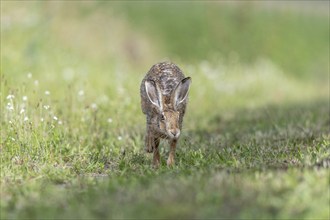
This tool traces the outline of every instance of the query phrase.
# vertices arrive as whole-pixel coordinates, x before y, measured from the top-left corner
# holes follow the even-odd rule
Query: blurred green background
[[[213,218],[217,217],[240,218],[328,218],[329,188],[329,122],[329,1],[84,1],[2,1],[1,6],[1,203],[1,218],[153,218]],[[141,111],[139,91],[141,80],[152,65],[165,59],[176,63],[192,81],[189,104],[177,153],[177,167],[167,168],[164,161],[168,151],[166,144],[162,144],[163,166],[157,170],[150,168],[151,158],[143,152],[145,118]]]
[[[259,2],[175,2],[115,2],[100,1],[92,2],[69,2],[53,1],[40,3],[33,1],[26,2],[2,1],[2,24],[3,62],[8,68],[15,67],[15,72],[27,71],[31,66],[40,68],[41,72],[49,70],[50,65],[74,66],[83,61],[100,64],[111,69],[118,62],[128,65],[145,69],[154,63],[167,58],[180,63],[194,63],[204,61],[221,62],[225,63],[238,60],[244,63],[252,63],[261,58],[267,58],[286,73],[298,77],[325,77],[328,69],[328,45],[329,41],[328,18],[328,2]]]

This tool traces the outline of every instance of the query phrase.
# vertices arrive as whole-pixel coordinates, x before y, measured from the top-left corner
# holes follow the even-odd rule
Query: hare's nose
[[[180,130],[178,129],[174,129],[176,130],[172,130],[170,131],[173,136],[177,138],[180,134]]]

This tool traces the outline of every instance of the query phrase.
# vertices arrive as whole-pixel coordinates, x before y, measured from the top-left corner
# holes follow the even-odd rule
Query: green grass
[[[315,56],[308,53],[317,48],[328,48],[329,44],[321,33],[327,33],[327,27],[319,20],[322,15],[285,15],[275,10],[268,16],[253,8],[249,28],[257,30],[255,36],[239,36],[223,47],[224,52],[232,47],[239,55],[232,54],[229,59],[205,57],[218,52],[219,46],[197,45],[198,50],[189,49],[193,39],[183,40],[193,25],[213,24],[208,19],[219,19],[214,24],[234,28],[227,31],[228,35],[237,35],[234,16],[241,8],[221,8],[219,18],[217,8],[207,4],[197,7],[199,3],[194,4],[179,16],[188,16],[186,28],[177,38],[175,33],[182,19],[172,27],[172,18],[166,19],[159,7],[145,4],[135,9],[129,5],[86,3],[88,4],[69,3],[77,7],[73,11],[66,4],[31,2],[1,2],[1,139],[1,174],[0,209],[1,219],[92,218],[184,218],[228,218],[329,219],[330,143],[329,88],[327,66],[323,65],[329,57],[322,49]],[[145,120],[140,108],[139,87],[145,72],[167,52],[193,81],[187,113],[176,156],[176,166],[168,168],[165,160],[169,149],[164,141],[161,145],[162,167],[153,170],[151,155],[144,153],[143,143]],[[260,48],[239,47],[246,41],[265,39],[262,32],[269,19],[279,18],[278,48],[272,46],[268,54],[259,52]],[[282,50],[288,44],[306,53],[293,57]],[[150,36],[156,24],[168,27],[169,33]],[[299,16],[311,23],[306,30],[296,24]],[[287,68],[282,60],[288,57],[293,65]],[[209,33],[204,33],[211,43],[216,40]],[[173,5],[162,3],[168,8],[179,11]],[[160,18],[150,20],[155,14],[159,12]],[[304,44],[312,39],[316,46]],[[264,41],[265,46],[275,45],[272,42]],[[215,28],[206,28],[204,32],[218,30]],[[318,72],[306,70],[317,66]],[[149,31],[142,28],[147,24],[151,26]],[[204,38],[196,34],[196,42]],[[199,19],[207,12],[210,17]],[[284,32],[293,38],[284,38]],[[193,57],[187,56],[191,52],[195,52]],[[300,68],[308,72],[300,74]],[[18,15],[27,19],[16,19]],[[320,63],[314,62],[320,56]]]

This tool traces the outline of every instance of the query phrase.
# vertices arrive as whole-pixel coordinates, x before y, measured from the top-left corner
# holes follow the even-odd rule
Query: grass
[[[61,4],[28,2],[23,7],[6,1],[2,5],[1,60],[1,174],[0,209],[1,219],[90,218],[181,218],[185,219],[210,218],[228,218],[329,219],[329,186],[330,174],[329,89],[327,68],[321,64],[318,74],[305,73],[308,77],[300,77],[299,68],[312,67],[314,61],[304,56],[292,58],[293,69],[285,68],[280,59],[245,48],[237,54],[250,54],[253,59],[245,61],[243,57],[232,55],[229,59],[201,60],[207,53],[201,52],[192,60],[184,54],[188,47],[180,53],[165,38],[151,39],[149,33],[139,26],[145,24],[141,15],[148,7],[144,6],[134,11],[126,5],[117,5],[104,12],[105,5],[93,4],[89,5],[77,4],[78,9],[71,11]],[[165,53],[149,48],[149,40],[169,49],[186,75],[193,78],[188,109],[181,138],[178,146],[176,167],[166,168],[165,158],[169,154],[164,142],[161,146],[162,166],[158,169],[151,168],[151,156],[143,151],[143,142],[145,119],[140,109],[139,84],[145,73],[153,62]],[[324,39],[319,34],[327,31],[319,21],[318,15],[310,20],[314,33],[303,37],[301,41]],[[133,49],[121,48],[128,35],[135,39]],[[191,19],[199,19],[201,9],[192,5]],[[223,18],[224,25],[232,26],[230,17],[237,10],[231,7],[228,12],[228,25]],[[288,44],[296,39],[297,30],[288,28],[293,40],[282,44]],[[269,53],[278,53],[281,59],[287,56],[280,48]],[[328,48],[328,41],[320,40],[317,47]],[[305,44],[297,51],[310,51],[315,49]],[[328,55],[320,51],[321,60],[326,60]],[[17,14],[24,16],[24,20],[14,20]],[[252,22],[254,30],[262,27]],[[135,58],[142,51],[145,58]],[[253,10],[253,16],[263,16]],[[212,53],[213,49],[205,46],[206,50]],[[294,23],[285,23],[299,29]],[[154,19],[161,24],[167,21]],[[272,16],[280,16],[274,10]],[[160,9],[149,6],[156,12]],[[243,40],[234,40],[241,45]],[[238,31],[228,31],[232,35]]]

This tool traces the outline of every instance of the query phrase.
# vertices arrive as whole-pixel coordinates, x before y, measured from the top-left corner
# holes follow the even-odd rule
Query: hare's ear
[[[152,80],[146,80],[145,83],[145,87],[148,98],[152,104],[153,104],[159,108],[160,109],[162,109],[162,96],[158,85]]]
[[[182,80],[181,81],[177,86],[172,94],[172,98],[173,104],[175,108],[181,103],[186,100],[190,86],[191,82],[191,78],[189,77],[187,77]]]

